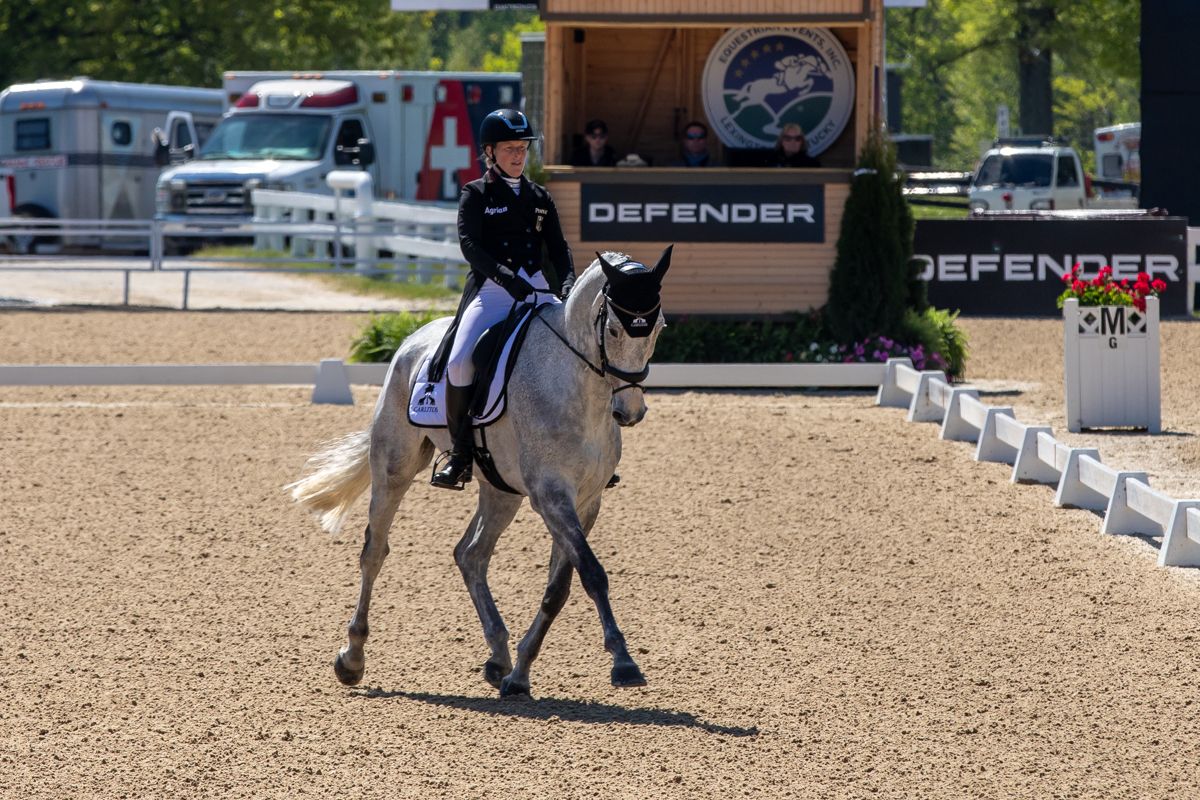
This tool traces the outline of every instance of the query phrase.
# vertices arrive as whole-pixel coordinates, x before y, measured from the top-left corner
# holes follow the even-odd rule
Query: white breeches
[[[447,368],[449,384],[459,387],[469,386],[474,380],[475,372],[471,357],[475,344],[487,328],[505,319],[513,308],[514,300],[506,291],[491,279],[487,279],[464,311],[459,323]],[[538,291],[530,301],[538,304],[562,302],[549,289],[546,279],[540,271],[532,277],[523,269],[518,273]]]

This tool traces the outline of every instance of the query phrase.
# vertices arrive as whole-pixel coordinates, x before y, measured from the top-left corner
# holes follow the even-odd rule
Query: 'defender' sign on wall
[[[667,242],[824,242],[824,185],[671,185],[586,183],[581,186],[581,238],[585,241],[608,242],[642,241]]]
[[[1086,279],[1094,278],[1101,267],[1112,266],[1115,279],[1128,278],[1133,281],[1140,270],[1165,281],[1168,287],[1161,295],[1160,308],[1164,316],[1186,314],[1186,220],[1180,217],[1113,220],[918,220],[913,248],[916,257],[924,261],[929,300],[933,305],[973,315],[1060,316],[1055,300],[1065,288],[1061,277],[1078,262]]]

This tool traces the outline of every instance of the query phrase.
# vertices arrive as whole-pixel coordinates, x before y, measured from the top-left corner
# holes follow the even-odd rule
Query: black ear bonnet
[[[661,304],[660,292],[663,278],[669,267],[673,245],[666,248],[652,270],[646,270],[645,266],[631,259],[620,262],[609,261],[605,256],[597,253],[602,268],[608,280],[604,293],[609,307],[630,337],[648,337],[654,329]]]

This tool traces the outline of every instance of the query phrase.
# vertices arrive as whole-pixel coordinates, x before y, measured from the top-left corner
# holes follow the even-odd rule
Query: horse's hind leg
[[[483,668],[485,681],[499,689],[502,679],[513,668],[508,647],[509,633],[496,606],[487,582],[487,570],[497,540],[512,521],[520,507],[523,497],[498,490],[481,482],[479,503],[475,514],[463,537],[455,548],[454,556],[482,624],[484,635],[491,653]]]
[[[416,441],[397,444],[412,444],[410,448],[399,447],[400,451],[411,450],[393,455],[388,446],[376,447],[373,441],[371,469],[372,483],[368,526],[365,533],[365,541],[360,557],[361,581],[357,606],[348,627],[348,644],[340,650],[334,664],[335,674],[341,683],[348,686],[356,685],[361,681],[365,668],[364,646],[369,634],[368,614],[374,582],[389,551],[388,536],[394,516],[415,475],[425,469],[432,457],[433,445],[422,437],[418,445]]]

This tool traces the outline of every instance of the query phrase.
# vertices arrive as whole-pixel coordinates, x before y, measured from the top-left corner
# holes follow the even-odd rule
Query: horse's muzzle
[[[643,405],[635,414],[630,414],[619,409],[613,409],[612,415],[617,424],[623,427],[630,427],[639,423],[644,418],[647,408]]]

